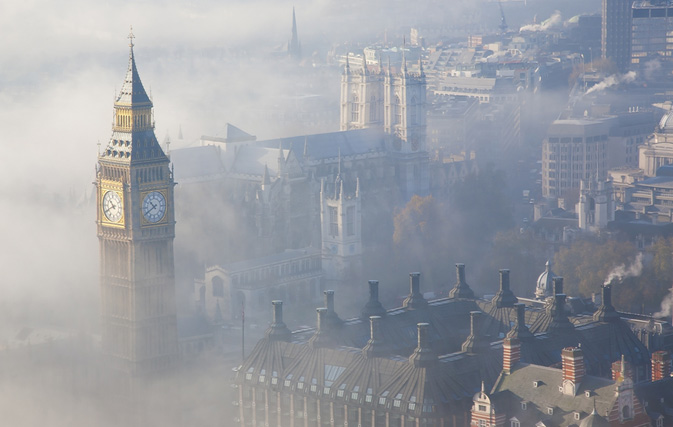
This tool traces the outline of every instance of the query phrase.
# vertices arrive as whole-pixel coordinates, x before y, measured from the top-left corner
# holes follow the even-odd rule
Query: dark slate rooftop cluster
[[[491,388],[502,370],[502,339],[506,336],[521,341],[521,362],[545,366],[559,365],[563,348],[581,346],[584,353],[587,374],[607,378],[611,376],[611,363],[623,356],[633,367],[635,381],[647,379],[651,355],[611,305],[611,285],[603,285],[603,302],[592,318],[586,315],[569,317],[562,278],[555,278],[554,293],[543,308],[527,307],[509,289],[509,270],[500,270],[500,289],[490,301],[477,299],[465,280],[464,264],[456,264],[457,281],[447,298],[429,301],[422,296],[419,272],[410,274],[410,291],[402,307],[385,310],[378,298],[378,281],[368,281],[369,297],[358,318],[341,320],[335,311],[333,291],[325,291],[325,307],[318,309],[317,327],[290,333],[282,318],[282,302],[274,301],[274,320],[266,333],[240,367],[237,378],[238,384],[256,387],[268,387],[281,392],[305,394],[344,403],[375,406],[419,417],[439,417],[451,413],[464,413],[466,401],[479,391],[482,381]]]

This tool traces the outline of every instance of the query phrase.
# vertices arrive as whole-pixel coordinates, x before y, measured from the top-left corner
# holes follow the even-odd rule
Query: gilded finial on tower
[[[133,48],[134,46],[133,40],[135,37],[132,30],[132,24],[130,27],[130,31],[128,36],[129,40],[129,47]]]

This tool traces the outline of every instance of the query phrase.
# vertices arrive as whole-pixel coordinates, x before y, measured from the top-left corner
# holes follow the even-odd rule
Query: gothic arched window
[[[351,106],[351,121],[354,122],[358,122],[360,117],[360,108],[358,95],[354,94],[352,99]]]
[[[373,95],[371,96],[370,107],[370,122],[374,122],[377,121],[376,97]]]
[[[213,297],[224,297],[224,285],[223,280],[219,277],[215,276],[212,280],[212,291]]]
[[[395,96],[394,109],[394,124],[402,124],[402,108],[401,101],[399,96]]]

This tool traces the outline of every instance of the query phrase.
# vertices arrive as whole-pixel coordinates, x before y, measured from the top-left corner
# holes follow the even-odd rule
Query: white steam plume
[[[594,92],[600,91],[612,86],[623,83],[630,83],[634,81],[636,77],[636,72],[630,71],[626,73],[621,75],[614,74],[609,76],[599,83],[591,87],[586,93],[587,94]]]
[[[522,32],[538,32],[545,31],[554,27],[558,26],[562,23],[562,19],[561,14],[557,9],[551,16],[550,18],[546,20],[539,24],[533,24],[522,26],[519,31]]]
[[[661,310],[658,312],[653,314],[653,317],[663,317],[670,318],[673,314],[673,288],[671,288],[668,293],[663,299],[661,303]]]
[[[635,277],[639,276],[642,272],[643,265],[642,260],[642,253],[639,253],[636,257],[633,263],[628,267],[624,264],[619,265],[612,269],[604,281],[604,285],[610,284],[612,281],[616,280],[620,282],[629,277]]]

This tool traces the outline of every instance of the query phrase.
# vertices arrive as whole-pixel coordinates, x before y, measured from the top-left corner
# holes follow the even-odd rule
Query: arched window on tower
[[[402,124],[402,108],[401,101],[399,96],[395,96],[394,107],[394,124]]]
[[[213,297],[224,297],[224,285],[223,280],[219,277],[215,276],[212,280],[212,291]]]
[[[371,97],[370,106],[370,119],[369,117],[370,122],[376,122],[377,120],[376,98],[373,94]]]
[[[352,99],[351,106],[351,121],[354,122],[358,122],[360,117],[360,108],[359,99],[357,95],[358,94],[354,94]]]

